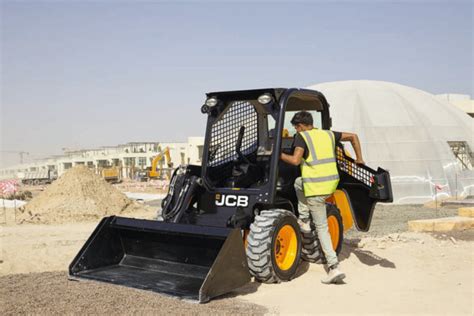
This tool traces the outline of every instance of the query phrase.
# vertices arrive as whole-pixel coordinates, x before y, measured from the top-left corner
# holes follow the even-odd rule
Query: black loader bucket
[[[103,219],[70,265],[69,274],[71,279],[86,279],[100,281],[162,293],[182,298],[206,302],[212,298],[231,291],[247,283],[250,279],[241,231],[237,229],[182,224],[125,218],[112,216]]]

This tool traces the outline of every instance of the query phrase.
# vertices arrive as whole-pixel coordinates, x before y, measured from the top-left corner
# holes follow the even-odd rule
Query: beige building
[[[437,97],[447,101],[458,108],[465,112],[469,115],[474,118],[474,101],[469,95],[459,94],[441,94],[435,96]]]
[[[15,178],[22,178],[24,173],[45,170],[56,170],[59,176],[66,170],[77,165],[85,165],[98,172],[102,169],[109,166],[121,166],[123,177],[132,178],[137,170],[144,170],[152,165],[153,158],[168,146],[170,150],[171,161],[174,168],[182,164],[195,164],[200,165],[202,157],[204,137],[188,137],[187,142],[133,142],[116,146],[106,146],[98,148],[77,150],[65,150],[64,154],[50,157],[33,162],[21,164],[6,168],[0,170],[0,179]]]

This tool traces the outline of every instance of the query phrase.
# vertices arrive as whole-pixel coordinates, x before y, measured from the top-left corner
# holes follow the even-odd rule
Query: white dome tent
[[[474,150],[474,120],[462,111],[429,93],[409,87],[389,82],[359,80],[323,83],[308,87],[322,92],[329,101],[334,130],[354,132],[358,134],[361,141],[365,162],[373,168],[380,167],[390,170],[395,203],[423,203],[433,199],[437,193],[439,198],[456,196],[461,197],[474,194],[474,172],[472,168],[472,150]],[[457,158],[454,151],[459,151]]]

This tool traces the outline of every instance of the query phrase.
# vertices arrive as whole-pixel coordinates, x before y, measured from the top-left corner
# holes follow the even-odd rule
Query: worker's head
[[[300,132],[308,130],[313,129],[313,118],[311,114],[311,113],[304,111],[300,111],[295,114],[291,120],[291,124],[293,125],[297,132]]]

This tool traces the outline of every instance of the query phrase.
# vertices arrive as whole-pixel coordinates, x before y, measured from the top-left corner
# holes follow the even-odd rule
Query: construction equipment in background
[[[22,184],[31,185],[43,185],[52,183],[52,182],[58,178],[58,174],[56,170],[38,170],[40,171],[36,171],[18,172],[17,177],[21,180]]]
[[[121,168],[117,166],[111,166],[113,167],[103,168],[101,171],[101,175],[104,179],[105,180],[110,183],[120,183],[122,178],[121,175]]]
[[[135,179],[136,179],[141,182],[147,182],[149,179],[149,170],[145,170],[139,169],[141,170],[136,171]]]
[[[169,179],[169,177],[166,173],[163,167],[163,159],[165,159],[166,164],[169,169],[171,169],[173,165],[171,161],[170,152],[170,151],[169,147],[166,147],[156,156],[153,159],[151,168],[149,168],[148,173],[148,179],[160,179],[165,178]]]
[[[293,138],[282,134],[285,129],[292,131],[290,119],[297,111],[310,111],[319,128],[330,130],[332,120],[329,114],[329,105],[322,94],[314,90],[298,89],[264,89],[256,90],[209,93],[200,111],[208,116],[202,166],[182,165],[173,172],[168,193],[162,203],[162,222],[110,216],[102,220],[69,266],[70,279],[88,279],[144,289],[202,302],[231,291],[249,282],[252,276],[259,282],[274,283],[290,280],[295,277],[300,259],[315,262],[323,260],[314,225],[307,231],[301,232],[297,222],[298,204],[293,182],[300,174],[300,168],[279,160],[281,152],[291,153],[293,149]],[[355,164],[354,160],[346,155],[341,144],[337,144],[337,162],[340,178],[338,189],[327,200],[327,216],[333,247],[337,253],[341,250],[344,232],[354,226],[361,231],[369,230],[376,202],[393,202],[390,174],[382,168],[374,170],[366,166]]]

